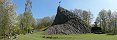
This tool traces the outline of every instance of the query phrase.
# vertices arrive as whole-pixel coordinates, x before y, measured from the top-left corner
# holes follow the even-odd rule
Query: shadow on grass
[[[60,37],[48,36],[41,36],[42,38],[53,39],[62,39],[67,38],[67,39],[72,37]]]
[[[117,34],[110,33],[106,35],[114,35],[112,36],[116,35],[117,35]]]

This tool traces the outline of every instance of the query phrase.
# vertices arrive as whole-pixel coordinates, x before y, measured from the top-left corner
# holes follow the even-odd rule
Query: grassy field
[[[20,40],[117,40],[117,35],[113,35],[99,34],[77,34],[63,35],[43,35],[40,33],[33,33],[33,34],[19,35],[18,38]]]

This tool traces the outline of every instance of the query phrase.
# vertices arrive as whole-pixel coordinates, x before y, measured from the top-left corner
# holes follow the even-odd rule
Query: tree
[[[104,33],[105,33],[106,27],[106,23],[107,15],[107,11],[105,10],[101,10],[99,13],[100,23],[101,28],[102,27]]]
[[[117,26],[116,28],[117,24],[117,12],[115,10],[112,14],[111,23],[112,32],[113,34],[117,34]]]
[[[86,25],[90,26],[91,21],[93,17],[93,16],[90,11],[89,9],[89,11],[78,9],[74,9],[72,12],[77,15],[79,16],[77,17],[79,17],[84,21]]]
[[[0,30],[1,36],[4,36],[5,38],[5,34],[8,30],[8,15],[6,11],[6,10],[3,5],[0,7],[1,8],[0,11]]]
[[[79,9],[75,9],[71,11],[74,13],[74,14],[79,16],[80,17],[82,16],[80,14],[84,13],[83,12],[83,10]]]
[[[51,25],[52,25],[53,21],[55,17],[56,16],[52,16],[50,17],[48,16],[43,18],[37,19],[37,24],[39,29],[42,29],[47,27]]]
[[[114,22],[111,20],[113,20],[111,12],[111,10],[106,11],[106,9],[105,11],[104,9],[100,11],[98,16],[96,20],[96,22],[97,20],[100,26],[101,28],[102,26],[103,32],[105,32],[106,33],[111,31],[112,29],[112,25],[110,25]]]
[[[111,24],[112,14],[111,15],[111,10],[108,10],[107,17],[107,23],[106,27],[107,25],[107,30],[110,31],[112,30],[112,28],[110,24]]]
[[[32,15],[31,8],[32,8],[32,4],[31,0],[26,0],[25,7],[25,12],[24,13],[20,15],[20,27],[22,31],[22,33],[26,34],[24,33],[30,33],[33,28],[34,21],[35,21]]]
[[[0,17],[1,21],[0,19],[1,24],[0,22],[0,27],[2,31],[0,31],[5,38],[6,34],[8,38],[9,37],[13,36],[12,33],[14,33],[17,29],[18,28],[17,25],[17,18],[16,20],[17,17],[15,9],[15,5],[12,0],[5,0],[3,1],[2,2],[0,8],[1,8],[0,13]]]

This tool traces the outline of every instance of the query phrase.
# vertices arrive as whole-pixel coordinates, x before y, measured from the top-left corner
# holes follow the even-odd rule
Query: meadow
[[[39,32],[35,32],[37,33],[23,35],[18,35],[18,39],[21,40],[117,40],[117,35],[113,35],[101,34],[77,34],[63,35],[62,34],[56,35],[43,35],[43,34]]]

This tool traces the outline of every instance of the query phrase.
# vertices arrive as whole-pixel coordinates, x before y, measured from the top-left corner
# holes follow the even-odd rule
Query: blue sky
[[[90,10],[94,17],[94,20],[96,18],[100,10],[103,9],[109,10],[109,9],[113,11],[116,11],[117,9],[117,0],[32,0],[32,4],[33,2],[32,7],[32,14],[34,18],[40,18],[48,16],[51,16],[56,14],[56,10],[58,5],[58,2],[61,1],[61,6],[64,7],[64,8],[69,10],[77,8],[76,9]],[[25,4],[24,6],[25,2],[25,0],[14,0],[14,1],[16,4],[16,9],[18,14],[25,12],[24,11]]]

